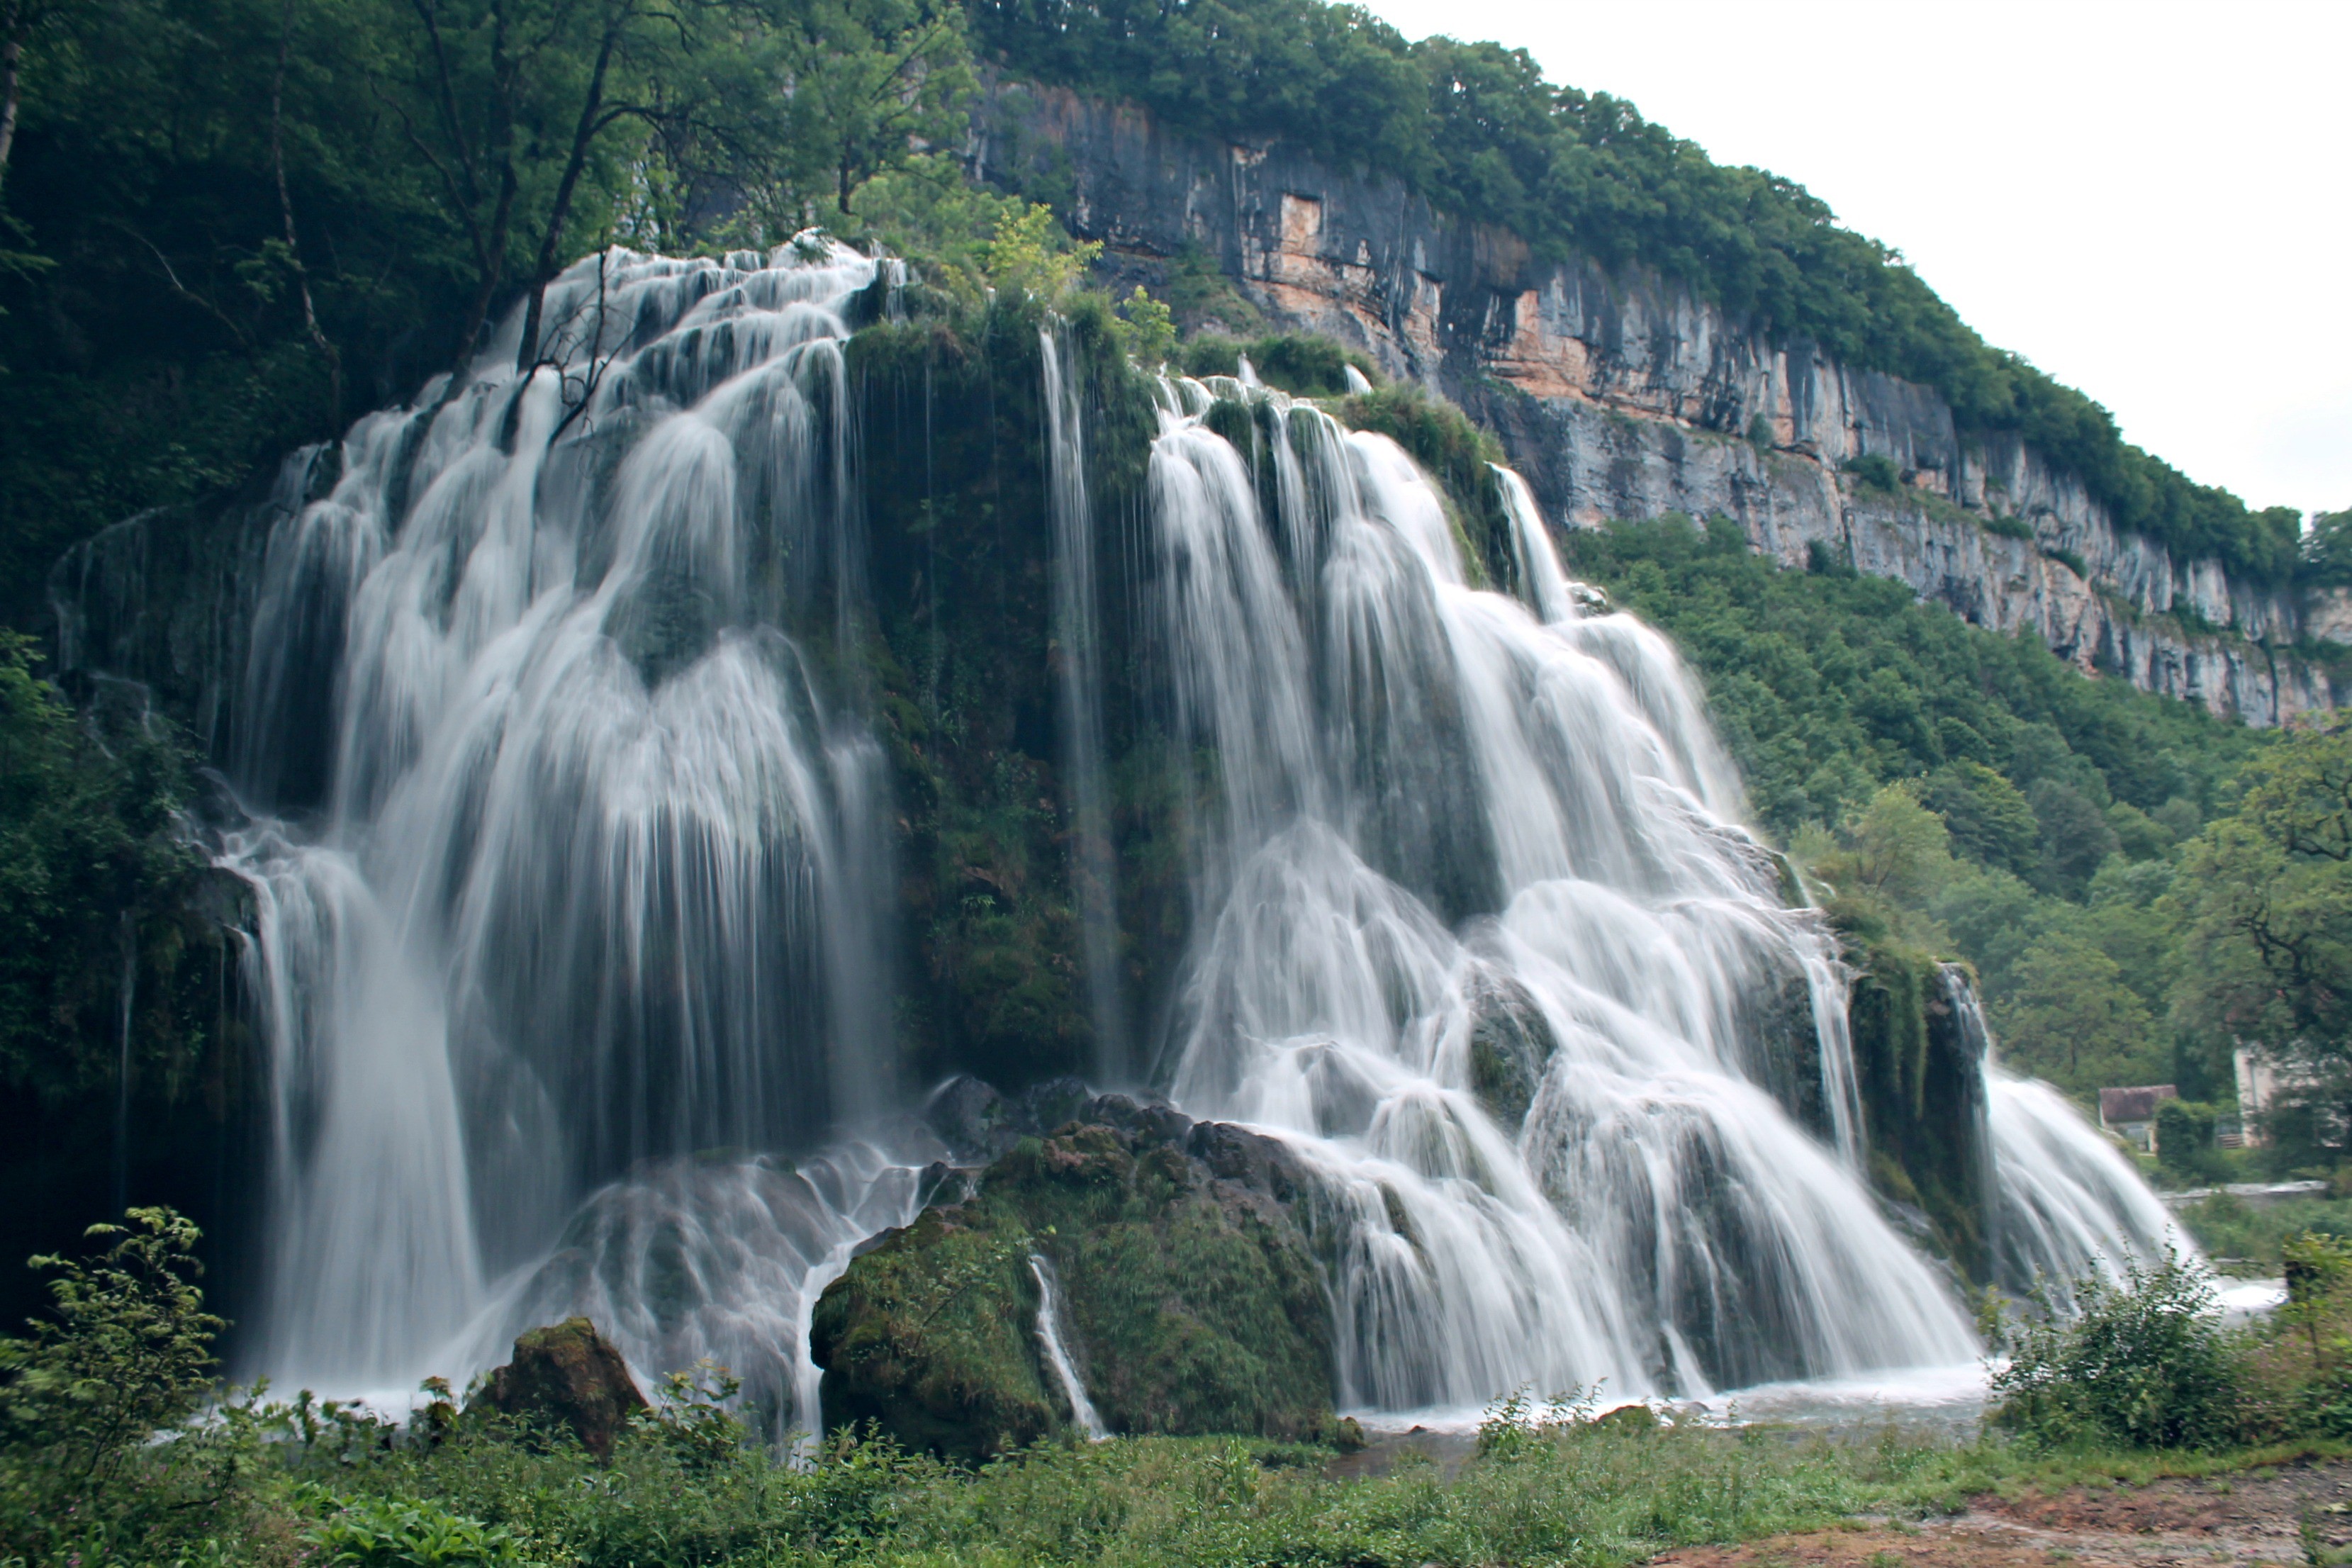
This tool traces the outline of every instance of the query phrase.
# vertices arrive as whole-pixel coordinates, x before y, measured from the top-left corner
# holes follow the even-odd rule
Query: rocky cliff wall
[[[1514,234],[1446,217],[1390,179],[1338,173],[1280,144],[1243,147],[1173,132],[1142,110],[1087,100],[1061,89],[999,85],[976,121],[974,159],[987,176],[1055,197],[1081,236],[1103,241],[1113,270],[1164,285],[1171,260],[1197,247],[1280,328],[1321,332],[1366,350],[1391,374],[1424,382],[1493,426],[1553,520],[1577,527],[1674,512],[1738,519],[1758,549],[1801,566],[1820,549],[1865,573],[1899,578],[1971,620],[2005,632],[2030,630],[2077,665],[2263,725],[2347,700],[2352,682],[2282,650],[2308,637],[2352,638],[2352,610],[2334,598],[2308,607],[2296,594],[2231,581],[2216,560],[2177,561],[2155,541],[2117,530],[2083,485],[2012,437],[1962,435],[1939,395],[1891,375],[1845,369],[1804,342],[1778,342],[1654,274],[1609,272],[1587,261],[1539,262]],[[1885,457],[1902,479],[1892,489],[1861,481],[1841,465],[1862,457]]]

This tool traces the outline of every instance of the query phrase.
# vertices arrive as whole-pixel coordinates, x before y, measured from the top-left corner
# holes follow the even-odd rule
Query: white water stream
[[[587,1310],[646,1374],[715,1356],[768,1394],[782,1426],[815,1423],[808,1312],[861,1239],[916,1214],[930,1147],[875,1120],[902,1101],[890,1023],[889,777],[840,657],[865,595],[845,405],[843,306],[876,264],[843,250],[686,263],[616,253],[576,266],[550,293],[548,321],[567,365],[516,374],[511,339],[414,408],[363,418],[343,443],[340,480],[272,537],[255,626],[239,780],[256,814],[224,858],[254,885],[276,1116],[268,1296],[254,1357],[283,1386],[385,1391],[492,1364],[520,1327]],[[1818,913],[1784,908],[1775,859],[1742,827],[1739,786],[1669,645],[1630,616],[1584,612],[1517,476],[1501,476],[1525,601],[1474,584],[1440,495],[1396,446],[1253,385],[1171,384],[1151,457],[1147,635],[1181,756],[1207,758],[1191,871],[1195,937],[1159,1076],[1190,1114],[1241,1120],[1285,1138],[1323,1179],[1342,1403],[1376,1410],[1479,1404],[1518,1384],[1674,1394],[1967,1362],[1977,1348],[1952,1289],[1865,1192],[1842,974]],[[1119,1040],[1083,407],[1062,348],[1045,342],[1063,717],[1088,989],[1107,1042]],[[2054,1096],[1995,1077],[1990,1127],[2011,1257],[2056,1273],[2161,1241],[2163,1211]],[[1249,406],[1272,483],[1202,420],[1216,397]],[[1091,1424],[1041,1275],[1046,1352],[1083,1426]],[[284,780],[326,779],[322,809],[278,821]]]
[[[1071,1411],[1073,1424],[1091,1440],[1101,1440],[1112,1436],[1086,1391],[1066,1343],[1059,1321],[1058,1295],[1052,1263],[1038,1255],[1030,1255],[1028,1264],[1041,1293],[1036,1332],[1045,1361]]]

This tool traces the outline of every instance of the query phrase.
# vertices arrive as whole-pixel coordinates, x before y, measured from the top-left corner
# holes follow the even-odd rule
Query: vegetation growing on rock
[[[1091,1400],[1113,1430],[1135,1434],[1242,1432],[1285,1440],[1328,1440],[1336,1436],[1328,1309],[1315,1256],[1315,1192],[1284,1146],[1252,1133],[1111,1096],[1096,1099],[1046,1137],[1026,1136],[979,1174],[973,1196],[930,1210],[857,1258],[818,1303],[813,1334],[830,1426],[871,1422],[911,1448],[969,1458],[1009,1452],[1067,1427],[1071,1414],[1041,1356],[1034,1256],[1048,1262],[1059,1285],[1065,1337]]]

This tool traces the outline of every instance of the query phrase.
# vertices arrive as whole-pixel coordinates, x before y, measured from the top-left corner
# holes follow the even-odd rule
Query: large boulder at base
[[[509,1415],[569,1427],[597,1458],[609,1458],[613,1444],[633,1414],[650,1408],[618,1352],[585,1317],[573,1317],[561,1323],[530,1330],[515,1340],[513,1362],[495,1370],[479,1397],[488,1406]]]
[[[1108,1426],[1124,1433],[1241,1433],[1290,1440],[1338,1440],[1328,1309],[1316,1257],[1318,1206],[1313,1181],[1279,1142],[1223,1123],[1195,1123],[1172,1110],[1108,1095],[1088,1100],[1050,1136],[1025,1136],[981,1173],[973,1196],[933,1208],[869,1246],[819,1300],[811,1332],[828,1426],[873,1422],[908,1446],[958,1458],[983,1458],[1065,1430],[1073,1415],[1038,1339],[1040,1289],[1032,1257],[1045,1260],[1056,1282],[1059,1331],[1088,1396]]]

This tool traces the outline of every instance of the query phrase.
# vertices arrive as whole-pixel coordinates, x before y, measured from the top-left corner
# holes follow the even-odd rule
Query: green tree
[[[1952,874],[1948,834],[1942,818],[1921,805],[1918,787],[1914,781],[1902,781],[1881,788],[1844,826],[1834,847],[1816,856],[1815,866],[1842,893],[1863,895],[1898,905],[1918,906]]]
[[[2228,1168],[2218,1156],[2214,1142],[2216,1114],[2212,1106],[2198,1101],[2176,1099],[2159,1103],[2156,1115],[2156,1146],[2160,1165],[2177,1177],[2191,1179],[2212,1176]]]
[[[23,73],[26,46],[36,29],[58,7],[48,0],[7,0],[0,5],[0,191],[5,191],[5,182],[21,110]]]
[[[794,47],[792,58],[791,123],[803,189],[830,189],[838,213],[848,216],[857,189],[877,175],[902,166],[920,149],[961,143],[966,103],[974,89],[961,5],[950,0],[793,0]]]
[[[55,1561],[63,1545],[104,1549],[147,1536],[168,1518],[221,1496],[237,1470],[213,1444],[173,1444],[155,1465],[142,1463],[150,1437],[192,1415],[214,1388],[212,1342],[225,1323],[204,1310],[196,1278],[196,1227],[168,1209],[133,1208],[123,1225],[93,1226],[87,1234],[104,1249],[89,1260],[37,1256],[31,1265],[50,1274],[51,1310],[21,1339],[0,1339],[0,1548]]]
[[[2005,776],[1972,758],[1958,758],[1928,776],[1922,792],[1923,802],[1947,822],[1955,850],[1987,866],[2021,873],[2032,869],[2037,856],[2040,825],[2025,795]]]
[[[1994,1007],[1994,1021],[2005,1058],[2016,1067],[2080,1095],[2100,1088],[2147,1083],[2162,1074],[2167,1064],[2156,1042],[2154,1020],[2143,1000],[2126,984],[2116,962],[2074,932],[2061,929],[2043,936],[2018,962],[2010,995]]]
[[[2186,850],[2171,904],[2185,928],[2176,1005],[2186,1024],[2250,1044],[2331,1077],[2352,1071],[2352,732],[2342,727],[2297,732],[2251,765],[2238,816],[2213,824]]]
[[[1142,286],[1137,285],[1121,307],[1129,352],[1141,365],[1151,366],[1165,363],[1176,349],[1177,334],[1172,310],[1167,304],[1150,295]]]
[[[2032,879],[2046,892],[2077,901],[2086,895],[2091,879],[2104,861],[2120,847],[2116,834],[2098,807],[2078,789],[2059,778],[2036,778],[2026,795],[2038,826],[2039,852]]]
[[[1007,210],[999,216],[985,258],[985,269],[991,284],[1002,289],[1024,292],[1049,304],[1068,295],[1103,248],[1099,243],[1071,244],[1061,231],[1050,207],[1032,204],[1025,212]]]
[[[765,102],[738,69],[744,53],[776,63],[762,11],[750,0],[376,0],[370,84],[436,184],[472,258],[474,294],[456,340],[460,357],[475,349],[502,288],[518,273],[527,299],[517,363],[526,367],[540,357],[544,289],[567,261],[583,206],[610,205],[656,127],[673,132],[667,146],[722,149],[757,159],[782,137],[785,95],[780,71],[766,85]]]
[[[2352,584],[2352,508],[2338,511],[2314,514],[2302,542],[2301,554],[2306,579],[2315,584],[2332,586]]]

